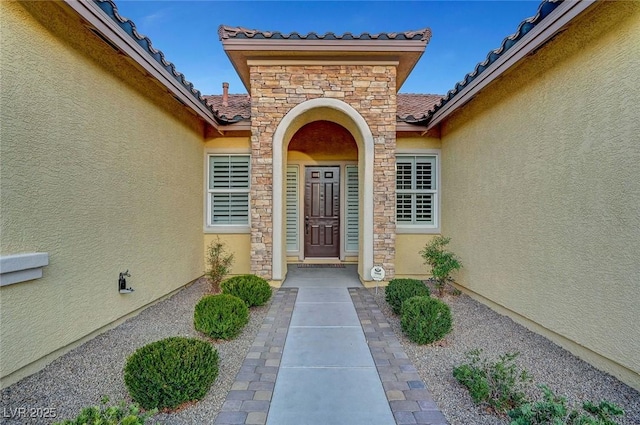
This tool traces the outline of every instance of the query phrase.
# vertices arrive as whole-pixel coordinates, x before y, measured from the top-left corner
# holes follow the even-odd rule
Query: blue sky
[[[400,93],[421,93],[444,94],[485,58],[489,51],[500,46],[503,39],[516,31],[520,22],[536,13],[539,4],[538,0],[503,1],[279,1],[116,1],[120,14],[134,22],[140,33],[149,37],[155,47],[163,51],[167,59],[175,64],[177,69],[204,94],[221,94],[223,81],[230,82],[230,93],[247,93],[223,50],[217,34],[219,24],[271,31],[307,33],[311,31],[322,33],[330,31],[339,34],[346,32],[359,33],[399,32],[430,27],[433,34],[424,54],[401,89]]]

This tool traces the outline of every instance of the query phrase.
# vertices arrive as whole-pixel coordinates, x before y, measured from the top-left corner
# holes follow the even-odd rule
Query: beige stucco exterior
[[[5,255],[36,251],[49,253],[49,265],[44,268],[44,278],[0,287],[0,367],[3,387],[42,367],[44,363],[83,339],[199,277],[203,272],[202,195],[203,125],[189,112],[87,30],[65,17],[59,6],[48,2],[19,3],[2,1],[1,120],[2,124],[0,209],[2,233],[0,253]],[[128,269],[131,274],[128,282],[136,291],[126,295],[118,294],[118,274]]]
[[[215,228],[206,228],[204,218],[202,224],[205,228],[204,241],[204,251],[205,271],[207,267],[206,261],[207,249],[210,243],[219,240],[225,244],[226,251],[234,255],[234,261],[229,275],[251,274],[250,259],[249,253],[251,240],[249,230],[235,233],[223,232]],[[207,154],[246,154],[250,153],[250,137],[246,136],[240,137],[226,137],[210,138],[206,139],[204,144],[205,154],[203,165],[202,184],[206,189],[206,168]],[[203,218],[206,214],[206,191],[203,191]]]
[[[430,272],[419,253],[429,241],[439,233],[435,232],[431,234],[400,233],[396,235],[396,277],[407,277],[423,279],[429,276]],[[417,153],[427,150],[441,150],[441,143],[440,139],[432,137],[401,137],[400,135],[397,139],[397,151],[400,153]],[[442,199],[442,191],[440,191],[440,199]]]
[[[640,329],[638,321],[640,261],[640,143],[640,73],[640,2],[602,2],[573,22],[567,30],[474,99],[442,126],[443,234],[452,237],[451,248],[461,256],[464,266],[456,279],[468,291],[633,386],[640,389]]]
[[[640,388],[640,329],[636,324],[640,302],[637,280],[640,275],[640,143],[640,42],[640,2],[601,2],[570,23],[569,27],[448,116],[433,131],[396,122],[398,83],[408,71],[388,58],[384,61],[315,59],[312,63],[296,62],[295,54],[287,52],[287,60],[245,62],[251,97],[251,122],[221,129],[172,97],[162,83],[94,35],[68,7],[52,2],[0,2],[2,22],[0,184],[1,255],[46,251],[50,257],[42,278],[0,287],[0,379],[3,387],[33,372],[67,350],[203,275],[207,245],[219,237],[236,257],[230,274],[260,273],[278,286],[286,275],[287,263],[302,261],[286,251],[283,190],[287,164],[359,164],[359,252],[345,252],[341,261],[358,264],[360,277],[368,284],[366,265],[383,264],[388,278],[429,276],[419,252],[438,233],[452,238],[451,249],[461,257],[464,267],[455,277],[461,289],[637,388]],[[416,233],[396,225],[395,154],[438,154],[439,228]],[[207,227],[207,154],[251,154],[250,225],[241,230]],[[354,138],[318,148],[305,140],[293,141],[300,128],[321,120],[340,125]],[[128,282],[136,291],[125,295],[117,292],[117,275],[128,269],[132,275]]]

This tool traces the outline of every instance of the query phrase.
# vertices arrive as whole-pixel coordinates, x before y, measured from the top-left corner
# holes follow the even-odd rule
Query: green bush
[[[173,409],[186,402],[199,400],[205,396],[218,374],[218,352],[208,343],[199,339],[182,337],[172,337],[154,342],[140,348],[128,358],[124,370],[124,380],[131,397],[145,409]]]
[[[194,317],[194,323],[195,329],[214,339],[231,339],[238,335],[249,320],[249,311],[247,305],[239,298],[235,296],[226,294],[204,296],[195,306]]]
[[[226,250],[227,248],[225,243],[220,241],[219,236],[218,238],[210,243],[207,248],[207,270],[205,274],[209,280],[211,293],[215,293],[219,292],[220,284],[223,279],[228,273],[234,261],[234,253],[227,254]]]
[[[453,375],[460,383],[468,389],[471,397],[476,404],[484,404],[497,413],[505,413],[509,410],[519,406],[525,402],[525,395],[522,390],[525,384],[532,380],[525,370],[519,370],[514,362],[519,353],[508,353],[500,356],[496,363],[491,363],[485,358],[481,358],[482,350],[476,349],[465,354],[469,362],[454,368]]]
[[[400,314],[402,305],[404,301],[414,296],[429,296],[430,294],[429,288],[420,280],[412,279],[392,279],[385,289],[385,298],[395,314]]]
[[[458,257],[452,252],[446,250],[445,247],[450,243],[450,238],[441,236],[437,236],[427,243],[424,248],[420,253],[424,260],[425,264],[431,267],[431,271],[435,285],[441,297],[444,293],[444,286],[453,282],[452,273],[460,269],[462,265]]]
[[[148,418],[158,411],[154,409],[142,414],[136,404],[128,405],[123,401],[116,405],[108,407],[106,405],[109,401],[108,397],[103,397],[101,401],[103,406],[93,406],[83,408],[78,416],[74,419],[68,419],[61,422],[57,422],[53,425],[143,425]]]
[[[617,425],[618,423],[613,420],[612,416],[617,416],[624,415],[624,411],[614,404],[607,401],[602,401],[597,405],[591,402],[587,402],[583,403],[583,407],[590,415],[582,414],[575,410],[568,412],[566,405],[566,398],[557,396],[545,385],[541,385],[544,396],[543,401],[526,403],[513,410],[508,413],[513,420],[510,425],[538,425],[551,424],[574,425]]]
[[[411,341],[420,344],[427,344],[441,339],[452,330],[452,320],[449,306],[445,303],[437,299],[431,298],[427,296],[416,296],[408,299],[402,304],[401,313],[401,327]]]
[[[223,293],[233,295],[241,299],[246,303],[248,307],[264,305],[269,300],[272,294],[271,288],[266,280],[255,275],[239,275],[225,280],[221,285]]]

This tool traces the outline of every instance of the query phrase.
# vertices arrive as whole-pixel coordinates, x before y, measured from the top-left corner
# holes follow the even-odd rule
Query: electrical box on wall
[[[124,272],[120,272],[119,274],[118,285],[119,293],[123,294],[127,294],[133,292],[133,288],[129,287],[127,289],[127,285],[126,278],[131,276],[128,269]]]

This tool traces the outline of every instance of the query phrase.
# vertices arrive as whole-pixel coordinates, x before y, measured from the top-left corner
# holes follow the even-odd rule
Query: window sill
[[[14,255],[0,256],[0,286],[5,286],[37,279],[42,278],[43,275],[42,268],[49,264],[49,257],[48,253],[24,253]]]
[[[396,225],[396,234],[440,234],[442,230],[438,227],[430,227],[410,225]]]
[[[217,226],[204,226],[204,234],[248,234],[252,232],[249,226],[241,225],[242,226],[222,225]]]

